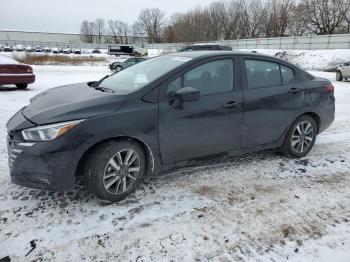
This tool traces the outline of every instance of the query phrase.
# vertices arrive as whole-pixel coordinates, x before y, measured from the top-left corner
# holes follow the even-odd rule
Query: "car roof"
[[[191,58],[194,60],[199,60],[213,57],[213,58],[222,56],[233,55],[240,56],[238,55],[244,56],[248,56],[252,58],[253,59],[260,59],[258,58],[270,60],[275,62],[284,64],[292,67],[301,70],[300,68],[295,65],[288,62],[277,57],[246,51],[232,51],[224,50],[222,51],[197,51],[179,52],[168,54],[164,56],[179,57],[184,57]]]
[[[217,56],[232,55],[247,55],[251,56],[272,57],[268,56],[259,54],[246,51],[230,51],[226,50],[220,51],[206,50],[208,51],[196,51],[178,52],[167,55],[169,56],[180,57],[199,58],[208,58]]]

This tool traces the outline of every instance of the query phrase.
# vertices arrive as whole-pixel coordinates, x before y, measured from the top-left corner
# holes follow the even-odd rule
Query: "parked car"
[[[42,47],[38,46],[36,46],[35,51],[38,52],[43,52],[43,51]]]
[[[19,44],[17,45],[16,46],[16,51],[24,51],[25,49],[23,45]]]
[[[13,51],[11,47],[9,46],[4,46],[4,47],[3,51],[6,52],[12,52]]]
[[[33,47],[31,46],[27,46],[25,49],[26,52],[32,52],[33,51]]]
[[[232,48],[230,47],[214,44],[197,44],[193,45],[190,45],[183,48],[177,51],[180,52],[197,51],[206,51],[204,50],[211,51],[224,51],[224,50],[228,51],[232,51]]]
[[[121,200],[131,193],[145,176],[160,173],[182,165],[192,159],[224,152],[245,153],[263,149],[278,148],[283,154],[298,158],[306,156],[312,148],[318,135],[330,126],[334,119],[335,109],[334,88],[329,80],[315,77],[295,66],[279,59],[247,52],[226,52],[196,52],[176,53],[153,58],[106,77],[98,81],[61,86],[41,93],[31,99],[29,105],[18,112],[7,122],[9,162],[12,182],[20,185],[44,189],[68,191],[74,188],[81,175],[87,190],[102,199],[113,201]]]
[[[70,49],[68,48],[64,48],[63,50],[63,54],[70,54]]]
[[[337,81],[348,80],[349,77],[350,79],[350,62],[339,65],[336,69],[336,79]]]
[[[33,72],[33,70],[31,66],[25,64],[21,64],[11,58],[3,56],[0,56],[0,86],[2,85],[15,84],[18,89],[25,89],[29,86],[27,85],[35,81],[35,76]]]
[[[76,48],[75,50],[74,48],[74,54],[81,54],[81,49]]]
[[[57,54],[61,53],[60,52],[59,48],[55,47],[53,48],[52,49],[52,53]]]
[[[44,47],[43,50],[44,52],[48,53],[52,52],[51,51],[50,47]]]
[[[134,57],[136,58],[131,58],[126,60],[123,62],[114,62],[109,65],[109,69],[112,71],[114,71],[118,72],[128,67],[144,61],[146,60],[145,58],[137,57],[138,58]]]

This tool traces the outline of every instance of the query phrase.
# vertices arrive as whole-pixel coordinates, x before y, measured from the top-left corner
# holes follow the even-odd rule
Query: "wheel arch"
[[[310,116],[311,117],[315,120],[317,128],[317,135],[319,132],[321,124],[321,120],[318,114],[314,112],[310,111],[309,112],[305,112],[297,116],[295,120],[294,121],[300,117],[304,115]]]
[[[158,168],[157,163],[154,152],[152,150],[148,144],[142,140],[138,138],[129,136],[120,136],[116,137],[113,137],[102,140],[90,146],[82,155],[79,160],[75,170],[75,178],[82,177],[84,173],[84,167],[87,160],[91,153],[104,143],[112,141],[118,142],[119,141],[133,141],[139,144],[143,149],[145,153],[146,159],[147,176],[148,175],[154,173]]]

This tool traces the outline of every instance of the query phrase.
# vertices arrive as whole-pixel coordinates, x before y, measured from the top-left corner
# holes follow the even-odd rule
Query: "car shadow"
[[[19,89],[15,86],[6,85],[4,86],[0,86],[0,92],[4,92],[19,91],[27,91],[31,90],[29,88],[25,89]]]

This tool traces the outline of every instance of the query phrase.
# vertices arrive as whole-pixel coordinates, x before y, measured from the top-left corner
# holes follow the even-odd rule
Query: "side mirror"
[[[200,97],[200,92],[198,89],[190,87],[186,87],[180,89],[175,92],[175,99],[179,100],[179,102],[191,102],[198,101]]]

